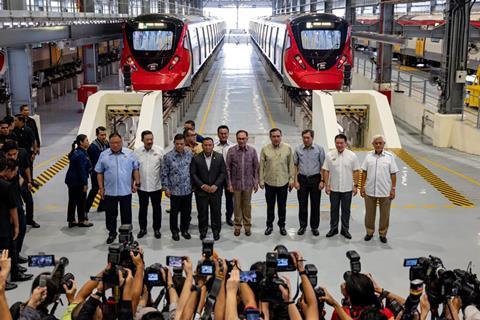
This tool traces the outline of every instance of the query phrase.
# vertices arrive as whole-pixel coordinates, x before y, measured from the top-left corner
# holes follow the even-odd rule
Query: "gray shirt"
[[[301,144],[296,147],[293,158],[294,158],[294,165],[298,167],[299,173],[306,176],[311,176],[319,174],[323,165],[325,158],[325,152],[323,148],[317,144],[313,144],[308,148]]]

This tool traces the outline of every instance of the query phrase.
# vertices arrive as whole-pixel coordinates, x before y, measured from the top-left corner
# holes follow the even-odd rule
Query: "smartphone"
[[[32,255],[28,256],[28,266],[31,267],[50,267],[55,266],[55,256],[53,255]]]
[[[39,281],[39,287],[43,288],[47,286],[47,284],[48,276],[46,275],[41,275]]]
[[[166,262],[167,266],[177,268],[182,268],[183,261],[183,257],[177,256],[167,256],[166,259],[167,260]]]
[[[403,260],[405,261],[404,262],[403,266],[406,267],[412,267],[418,265],[418,258],[407,258]]]
[[[246,312],[246,319],[249,320],[259,320],[260,318],[260,312],[258,310],[254,309],[247,309]]]
[[[243,283],[256,283],[257,281],[257,275],[256,271],[241,271],[240,274],[240,282]]]

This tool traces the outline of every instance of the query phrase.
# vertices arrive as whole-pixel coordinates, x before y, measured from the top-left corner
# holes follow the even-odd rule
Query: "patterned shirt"
[[[254,147],[248,145],[244,148],[240,148],[240,146],[236,145],[229,148],[226,159],[227,173],[227,179],[228,185],[232,185],[234,190],[247,191],[252,190],[253,187],[259,183],[259,162],[257,157],[257,153]]]
[[[260,156],[260,186],[265,184],[276,187],[280,187],[285,185],[294,181],[294,174],[293,153],[290,145],[282,142],[279,146],[276,147],[271,143],[263,147]]]
[[[98,161],[95,167],[95,172],[104,174],[104,179],[105,195],[112,196],[125,196],[132,193],[132,174],[134,170],[138,170],[139,165],[135,155],[132,151],[126,148],[122,148],[120,152],[114,154],[110,148],[101,153]]]
[[[164,156],[161,177],[161,182],[164,189],[173,195],[182,196],[192,193],[192,187],[190,175],[190,164],[194,155],[190,150],[185,150],[182,154],[173,149]]]

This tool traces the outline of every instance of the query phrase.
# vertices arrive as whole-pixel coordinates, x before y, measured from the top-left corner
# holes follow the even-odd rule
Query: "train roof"
[[[157,22],[160,20],[177,20],[175,21],[189,24],[206,22],[211,21],[217,21],[221,20],[214,17],[206,17],[194,15],[185,15],[171,14],[160,13],[156,14],[148,14],[140,15],[128,21],[133,22]]]
[[[330,13],[301,13],[297,14],[266,17],[258,18],[258,20],[271,21],[269,22],[278,23],[296,22],[309,21],[326,21],[324,20],[331,21],[344,21],[343,18]]]

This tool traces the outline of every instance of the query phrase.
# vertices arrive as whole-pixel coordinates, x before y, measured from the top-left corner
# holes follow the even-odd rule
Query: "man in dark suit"
[[[222,189],[226,176],[226,168],[222,154],[213,151],[214,145],[212,137],[205,137],[202,143],[203,151],[195,156],[192,161],[190,168],[192,180],[195,190],[195,196],[197,205],[200,236],[201,241],[205,238],[208,230],[208,214],[210,210],[210,219],[214,240],[219,240],[221,227],[221,199]]]

